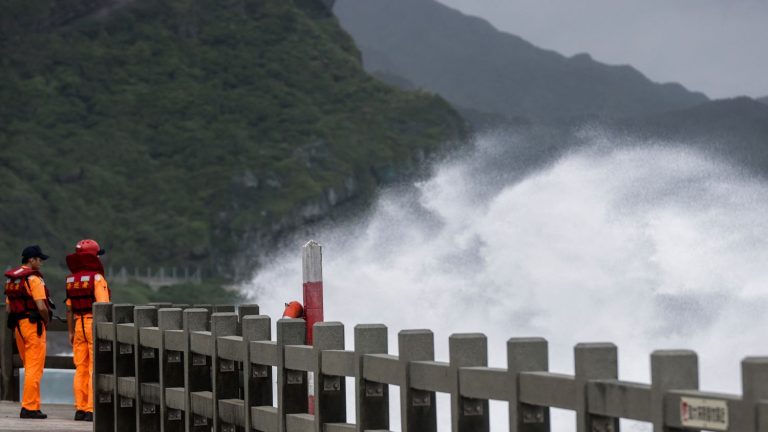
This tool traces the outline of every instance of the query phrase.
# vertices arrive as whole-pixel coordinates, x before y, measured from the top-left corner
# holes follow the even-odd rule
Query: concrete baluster
[[[182,387],[184,384],[183,368],[180,368],[181,363],[173,363],[169,362],[169,356],[165,348],[165,331],[170,330],[181,330],[183,321],[182,310],[178,308],[166,308],[158,310],[158,328],[161,334],[160,347],[158,354],[160,366],[159,380],[160,390],[160,402],[159,406],[160,426],[161,432],[181,432],[178,427],[182,423],[177,420],[169,420],[168,409],[166,403],[166,388],[173,387]]]
[[[743,360],[741,365],[742,373],[742,391],[743,395],[741,415],[742,420],[741,429],[747,432],[756,431],[762,429],[768,429],[768,425],[758,424],[758,412],[763,410],[759,410],[759,402],[762,400],[768,400],[768,357],[748,357]]]
[[[210,363],[204,360],[204,357],[196,355],[191,351],[189,340],[191,333],[197,331],[208,331],[210,323],[209,320],[210,313],[208,309],[197,308],[183,310],[183,327],[187,337],[187,341],[183,355],[184,363],[184,379],[185,399],[184,422],[186,432],[210,432],[210,425],[204,424],[201,420],[196,421],[191,409],[191,392],[202,391],[209,389],[211,385],[211,376]]]
[[[665,394],[671,390],[696,390],[699,386],[698,359],[695,352],[684,350],[679,351],[665,350],[661,350],[651,353],[651,380],[652,384],[651,395],[651,413],[654,432],[672,432],[680,429],[665,426]]]
[[[133,399],[121,396],[119,390],[121,386],[128,385],[127,380],[121,380],[121,378],[133,378],[135,383],[135,364],[136,366],[135,354],[136,350],[133,344],[123,342],[119,342],[117,335],[125,331],[118,327],[122,324],[126,324],[133,323],[134,317],[134,306],[127,304],[115,304],[113,307],[113,314],[115,335],[113,340],[115,341],[114,358],[115,386],[115,423],[114,430],[118,432],[136,432],[136,407]]]
[[[113,430],[115,422],[114,371],[114,361],[113,357],[114,347],[113,341],[114,329],[110,329],[102,334],[102,326],[112,322],[112,303],[94,303],[93,308],[93,327],[92,331],[93,339],[94,371],[93,383],[94,407],[94,431],[106,431]],[[104,388],[107,384],[112,388]]]
[[[437,428],[436,417],[436,406],[435,393],[421,390],[412,389],[410,385],[410,369],[409,362],[414,361],[434,361],[434,336],[431,330],[404,330],[398,333],[399,357],[404,374],[400,389],[401,399],[401,422],[402,432],[436,432]]]
[[[459,367],[487,366],[488,362],[487,345],[487,337],[482,334],[455,334],[450,336],[449,341],[450,374],[452,378],[453,388],[451,392],[451,415],[453,432],[488,432],[490,428],[489,423],[489,402],[485,400],[473,399],[462,397],[460,393],[459,374]]]
[[[238,321],[237,334],[242,335],[242,321],[245,316],[255,316],[259,315],[260,309],[258,304],[246,304],[242,305],[238,305],[237,309]]]
[[[268,366],[252,365],[251,360],[250,341],[271,341],[271,320],[269,316],[242,316],[242,333],[246,351],[245,355],[244,372],[245,385],[244,392],[245,419],[246,431],[252,431],[252,412],[251,408],[261,406],[273,406],[272,379],[272,368]]]
[[[227,313],[214,313],[211,318],[212,366],[213,375],[212,392],[213,398],[212,402],[213,406],[213,430],[216,432],[221,432],[221,422],[218,414],[219,408],[218,401],[222,399],[237,399],[240,397],[239,390],[240,389],[238,369],[233,361],[220,359],[218,355],[218,338],[225,336],[232,336],[237,334],[238,320],[238,316],[233,312]]]
[[[548,342],[542,338],[512,338],[507,341],[507,363],[510,380],[509,409],[509,423],[511,432],[550,432],[550,413],[548,407],[534,406],[521,402],[519,391],[520,386],[519,373],[524,372],[548,372]]]
[[[279,346],[277,373],[278,425],[279,432],[286,432],[286,414],[308,413],[308,401],[307,372],[285,369],[285,359],[284,346],[289,345],[304,345],[306,336],[306,328],[305,321],[301,319],[280,319],[277,323],[277,342]]]
[[[0,372],[1,376],[0,385],[0,400],[18,402],[20,399],[20,379],[18,370],[13,367],[13,360],[15,341],[14,331],[7,328],[8,313],[4,306],[0,306]]]
[[[141,396],[142,383],[158,383],[160,367],[155,349],[143,347],[141,343],[141,334],[140,329],[144,327],[157,327],[158,311],[154,306],[136,306],[134,310],[135,369],[136,373],[134,383],[135,383],[136,423],[140,432],[156,432],[160,430],[159,419],[159,411],[156,405],[143,402]]]
[[[388,350],[388,335],[386,326],[379,324],[364,324],[355,326],[355,361],[356,373],[355,378],[356,422],[357,431],[362,432],[366,430],[389,430],[390,426],[389,417],[389,386],[385,384],[372,382],[365,380],[363,372],[363,357],[367,354],[386,354]]]
[[[315,406],[315,432],[323,432],[323,423],[346,423],[346,378],[339,376],[327,376],[322,374],[322,350],[343,350],[345,345],[343,324],[339,322],[325,322],[315,324],[313,328],[313,348],[317,354],[316,359]]]
[[[598,431],[609,432],[619,432],[619,419],[590,415],[587,399],[587,383],[591,380],[609,379],[614,380],[618,378],[618,358],[617,347],[610,343],[581,343],[576,345],[574,352],[575,356],[575,377],[577,396],[577,432],[594,432]]]

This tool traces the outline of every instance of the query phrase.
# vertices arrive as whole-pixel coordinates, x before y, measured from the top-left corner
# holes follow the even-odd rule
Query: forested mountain
[[[757,99],[757,100],[763,103],[768,104],[768,96],[760,98]]]
[[[98,238],[109,250],[108,263],[117,266],[200,264],[219,275],[249,267],[244,252],[258,245],[266,246],[284,231],[322,217],[340,203],[368,198],[376,186],[411,173],[423,159],[464,137],[464,121],[442,98],[428,93],[399,91],[365,74],[356,47],[321,0],[141,0],[127,1],[71,0],[4,0],[0,5],[0,255],[7,266],[16,263],[22,246],[38,242],[59,263],[80,237]]]
[[[594,61],[588,54],[565,57],[557,53],[539,48],[516,36],[499,31],[482,19],[465,15],[433,0],[338,0],[334,9],[343,26],[354,38],[363,53],[366,69],[395,83],[404,83],[436,92],[458,107],[477,113],[536,119],[596,118],[644,115],[691,107],[708,100],[703,94],[690,92],[678,84],[656,84],[630,66],[611,66]]]

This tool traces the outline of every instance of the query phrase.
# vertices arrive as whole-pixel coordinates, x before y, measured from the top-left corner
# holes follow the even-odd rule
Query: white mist
[[[397,352],[396,331],[409,328],[431,328],[435,333],[437,360],[447,360],[447,336],[455,332],[481,332],[488,335],[490,366],[505,367],[505,340],[519,336],[541,336],[549,339],[551,371],[573,373],[573,346],[579,342],[609,341],[619,345],[620,379],[649,382],[649,354],[656,349],[694,349],[699,355],[702,389],[739,393],[740,361],[744,356],[768,353],[763,331],[768,326],[768,184],[726,163],[690,149],[668,143],[627,143],[628,139],[593,134],[590,146],[580,147],[534,170],[519,169],[515,148],[527,146],[517,137],[488,137],[480,139],[471,155],[437,165],[430,180],[384,192],[371,212],[355,222],[317,229],[309,235],[324,245],[325,320],[345,322],[348,350],[352,347],[352,328],[359,323],[385,323],[390,329],[390,353]],[[294,248],[276,253],[245,288],[262,307],[263,313],[279,317],[285,301],[301,298],[300,242]],[[507,430],[506,407],[492,406],[492,430]],[[573,430],[572,416],[555,415],[553,430]],[[446,414],[445,397],[438,409]],[[390,428],[400,430],[396,419]]]

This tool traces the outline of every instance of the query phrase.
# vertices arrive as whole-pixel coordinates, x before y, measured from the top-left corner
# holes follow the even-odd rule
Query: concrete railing
[[[304,345],[306,330],[303,320],[282,319],[276,323],[277,335],[272,339],[270,318],[259,314],[256,305],[210,307],[185,307],[139,306],[102,303],[94,306],[95,370],[95,431],[217,431],[311,432],[378,431],[391,430],[389,386],[400,387],[400,429],[404,432],[430,432],[438,430],[435,393],[450,394],[451,431],[489,431],[489,400],[508,401],[510,432],[550,431],[549,407],[575,411],[578,432],[619,431],[619,417],[652,423],[654,431],[693,430],[768,431],[768,358],[746,358],[742,365],[744,392],[739,396],[698,391],[698,357],[691,351],[656,351],[651,356],[652,381],[650,385],[618,380],[617,349],[614,344],[578,344],[575,348],[575,375],[548,373],[548,348],[545,339],[510,339],[507,343],[507,368],[487,368],[487,338],[481,334],[457,334],[450,336],[448,362],[435,361],[433,332],[426,330],[403,330],[398,335],[398,356],[388,354],[387,328],[382,325],[356,325],[352,350],[346,350],[343,324],[336,322],[319,323],[314,326],[314,346]],[[347,421],[346,377],[354,379],[355,423]],[[308,373],[314,374],[314,399],[308,399]]]

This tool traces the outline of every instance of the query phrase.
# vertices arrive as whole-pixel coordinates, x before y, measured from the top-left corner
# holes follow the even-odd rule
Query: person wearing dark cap
[[[48,259],[39,246],[35,245],[24,248],[22,254],[21,267],[9,270],[4,274],[8,279],[5,285],[6,307],[9,316],[8,327],[14,330],[18,349],[25,371],[25,376],[20,415],[21,418],[44,419],[48,416],[40,411],[40,383],[43,374],[46,352],[46,329],[52,315],[51,310],[53,306],[40,269],[44,260]]]
[[[110,302],[111,294],[106,280],[104,276],[104,270],[99,256],[106,253],[95,240],[85,239],[77,243],[74,253],[67,256],[66,261],[71,273],[66,279],[67,311],[67,319],[70,342],[73,348],[73,358],[76,369],[74,377],[73,388],[76,413],[74,419],[78,421],[93,421],[93,391],[92,387],[93,365],[93,346],[92,327],[93,319],[92,308],[94,302]]]

